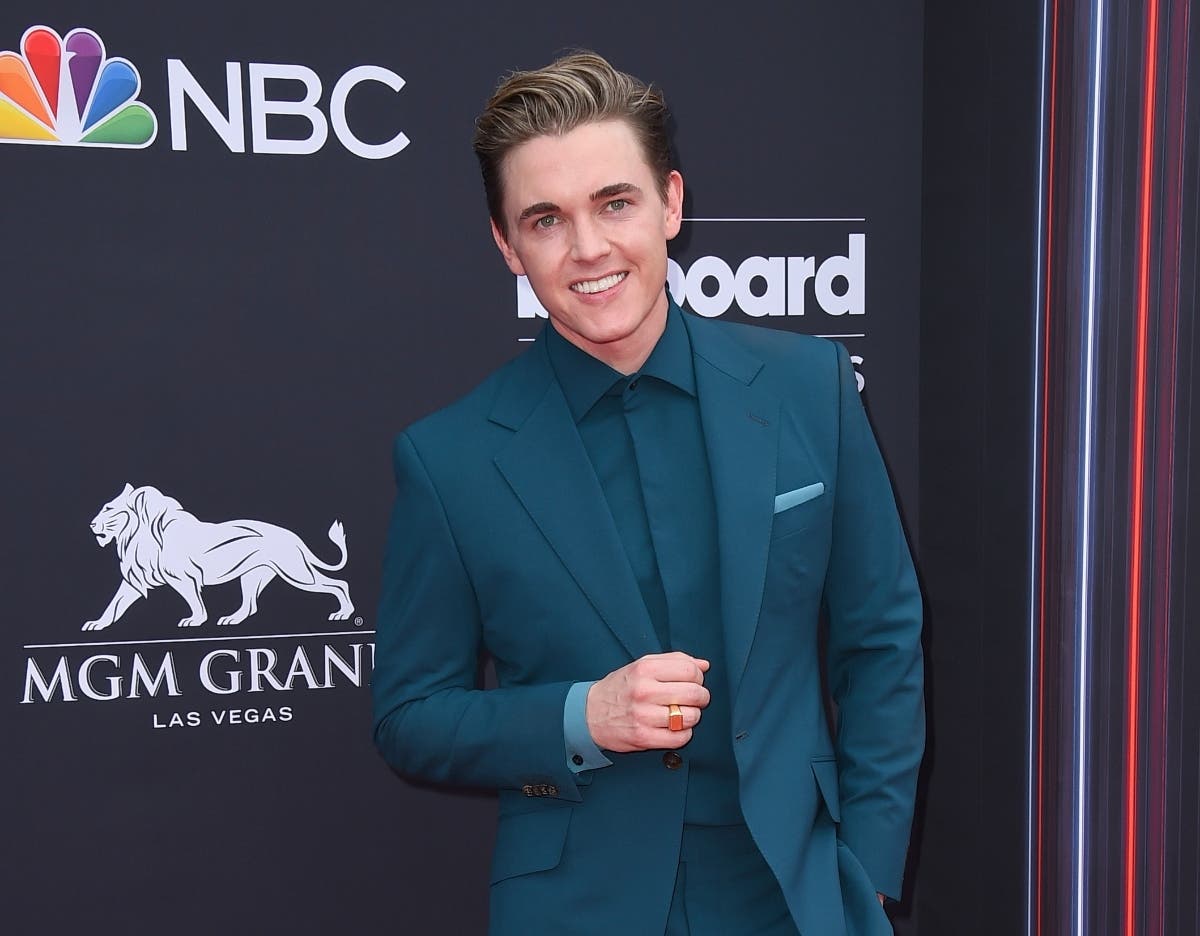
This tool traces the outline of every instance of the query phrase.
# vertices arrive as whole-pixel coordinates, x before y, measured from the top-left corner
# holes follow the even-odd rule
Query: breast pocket
[[[829,510],[828,495],[822,493],[782,510],[774,514],[771,536],[772,541],[812,528],[820,522]]]

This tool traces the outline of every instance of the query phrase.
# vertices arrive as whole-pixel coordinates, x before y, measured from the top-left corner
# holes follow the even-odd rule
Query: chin
[[[585,336],[592,340],[608,342],[621,339],[632,335],[645,325],[651,316],[643,312],[634,312],[612,308],[614,309],[593,309],[591,316],[581,316],[577,319],[584,328]]]
[[[603,345],[619,342],[632,336],[637,330],[637,325],[618,327],[590,329],[579,333],[592,344]]]

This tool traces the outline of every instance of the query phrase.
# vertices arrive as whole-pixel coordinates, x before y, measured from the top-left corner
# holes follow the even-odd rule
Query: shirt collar
[[[575,421],[579,422],[599,399],[616,383],[626,379],[621,373],[563,338],[550,323],[544,329],[547,351],[551,364]],[[694,397],[696,393],[691,343],[681,310],[668,295],[669,305],[665,329],[641,370],[628,377],[651,376],[670,384]]]

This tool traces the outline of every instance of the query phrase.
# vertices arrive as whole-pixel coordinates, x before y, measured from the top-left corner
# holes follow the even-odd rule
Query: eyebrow
[[[595,201],[623,194],[641,194],[641,189],[637,186],[628,182],[621,182],[605,186],[589,195],[589,200]]]
[[[637,185],[627,182],[620,182],[604,186],[589,195],[589,201],[596,201],[624,194],[642,194],[642,190]],[[557,212],[561,210],[557,204],[543,201],[529,206],[522,211],[518,218],[518,222],[522,222],[535,215]]]
[[[538,202],[524,209],[520,214],[518,220],[522,222],[535,215],[539,214],[555,212],[560,210],[558,206],[549,202]]]

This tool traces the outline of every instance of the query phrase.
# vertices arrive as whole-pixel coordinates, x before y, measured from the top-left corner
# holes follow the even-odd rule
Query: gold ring
[[[669,704],[668,709],[669,713],[668,726],[671,731],[679,731],[683,730],[683,716],[679,705],[675,704]]]

